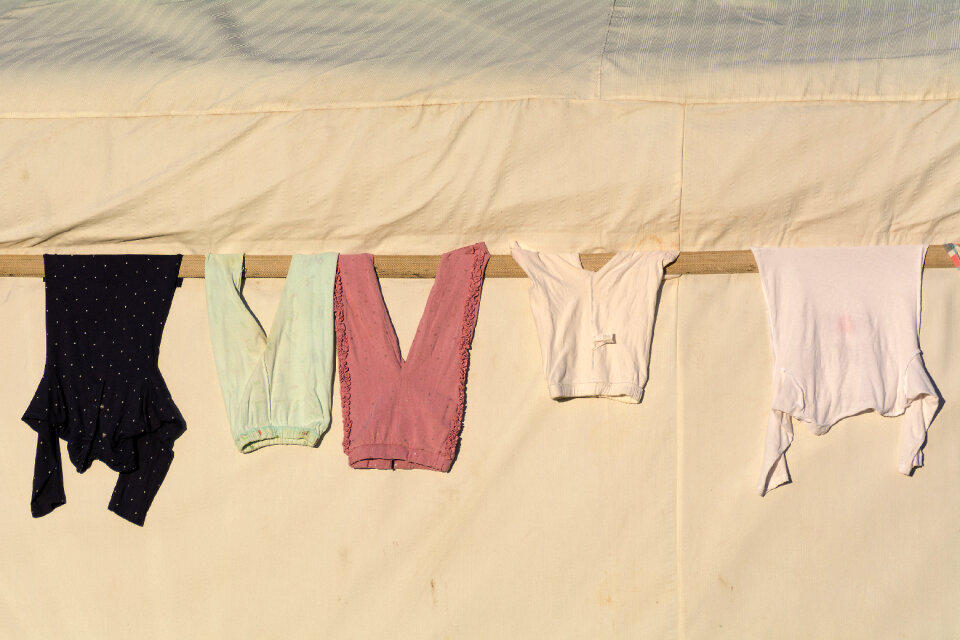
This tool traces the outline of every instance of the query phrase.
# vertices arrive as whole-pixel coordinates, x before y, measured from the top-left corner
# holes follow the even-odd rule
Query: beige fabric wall
[[[924,468],[908,479],[894,469],[899,420],[866,415],[845,420],[821,438],[799,428],[789,457],[795,482],[760,498],[754,493],[770,396],[770,365],[762,294],[757,276],[696,276],[670,280],[664,284],[646,398],[639,407],[595,399],[556,403],[547,399],[524,280],[490,280],[485,286],[470,370],[463,447],[451,473],[350,471],[340,447],[340,412],[319,448],[273,447],[244,457],[232,447],[207,336],[202,281],[187,281],[176,295],[161,353],[161,368],[189,427],[176,446],[176,460],[142,530],[105,510],[116,476],[99,463],[82,476],[66,469],[67,505],[41,520],[31,520],[28,507],[35,441],[31,429],[18,422],[43,368],[42,282],[6,278],[2,286],[0,360],[9,366],[2,401],[6,443],[0,450],[4,528],[0,631],[5,637],[285,637],[618,637],[849,637],[854,638],[951,637],[960,626],[956,608],[960,519],[960,438],[954,397],[960,390],[955,326],[960,308],[958,273],[939,269],[925,273],[922,341],[929,370],[948,402],[931,429]],[[410,343],[430,281],[384,281],[385,295],[404,348]],[[281,281],[250,281],[247,297],[267,324],[279,297]]]
[[[30,398],[43,366],[42,283],[7,280],[0,318],[11,339],[2,342],[1,361],[21,363],[23,374],[11,377],[4,417],[10,444],[0,449],[6,490],[0,493],[5,518],[0,633],[10,637],[193,637],[572,637],[676,637],[677,623],[675,356],[676,280],[666,287],[648,397],[640,407],[611,402],[553,403],[545,394],[533,321],[525,315],[527,281],[495,280],[485,285],[468,380],[468,401],[461,450],[451,473],[356,471],[346,466],[339,409],[334,412],[334,426],[318,448],[272,447],[244,457],[234,448],[227,425],[207,334],[202,281],[188,281],[177,294],[164,337],[160,366],[189,427],[175,447],[175,462],[142,530],[105,510],[116,475],[97,464],[82,476],[65,469],[67,504],[43,519],[31,520],[28,506],[35,440],[27,426],[17,426],[22,400]],[[382,286],[405,353],[431,282],[393,280]],[[279,298],[280,281],[250,281],[249,301],[268,325]]]
[[[960,239],[960,81],[956,3],[609,2],[23,3],[0,0],[0,245],[5,252],[316,252],[437,253],[482,239],[498,254],[513,237],[546,249],[584,251],[666,247],[687,250],[950,241]],[[0,360],[7,367],[0,393],[0,510],[0,638],[224,637],[571,638],[952,638],[960,634],[959,365],[960,272],[939,269],[924,274],[922,332],[925,361],[947,402],[931,429],[924,468],[908,479],[895,471],[899,418],[857,415],[816,438],[799,425],[789,459],[795,482],[760,498],[755,492],[770,394],[771,358],[758,276],[687,276],[664,283],[646,397],[639,406],[587,399],[556,403],[548,399],[524,280],[490,280],[485,285],[472,355],[462,449],[451,473],[354,471],[345,463],[340,412],[319,448],[274,447],[241,456],[230,439],[207,333],[203,281],[186,281],[176,295],[161,350],[161,369],[189,427],[143,530],[105,509],[116,476],[101,465],[65,476],[68,503],[44,519],[31,519],[29,505],[35,439],[19,418],[39,380],[44,358],[43,285],[39,280],[0,279]],[[385,296],[404,349],[413,337],[430,281],[384,281]],[[283,282],[249,281],[246,296],[268,327]]]
[[[678,424],[679,584],[681,638],[949,638],[958,634],[960,617],[955,606],[960,562],[955,551],[960,533],[960,497],[954,489],[960,481],[960,440],[956,394],[960,389],[960,373],[951,355],[957,345],[956,322],[960,308],[958,272],[932,269],[924,274],[921,343],[928,369],[947,402],[928,433],[926,466],[908,478],[895,472],[899,419],[867,414],[844,420],[822,437],[813,436],[802,423],[795,423],[796,439],[787,454],[793,481],[761,498],[744,488],[759,477],[758,464],[771,391],[772,355],[767,344],[767,325],[758,275],[704,276],[682,280],[679,293],[678,366],[680,393]]]

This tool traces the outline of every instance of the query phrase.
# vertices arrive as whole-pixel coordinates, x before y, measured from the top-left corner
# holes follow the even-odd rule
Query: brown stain
[[[724,579],[724,578],[719,572],[717,577],[719,582],[725,587],[730,588],[728,589],[732,592],[734,590],[734,586]]]
[[[23,169],[20,175],[20,178],[22,182],[28,182],[30,179],[30,174],[28,170],[27,169]]]
[[[431,578],[429,583],[430,585],[432,605],[436,608],[438,601],[436,590],[435,580]]]
[[[612,606],[612,599],[611,590],[609,587],[609,578],[604,578],[601,582],[597,591],[597,603],[602,607],[608,607]]]

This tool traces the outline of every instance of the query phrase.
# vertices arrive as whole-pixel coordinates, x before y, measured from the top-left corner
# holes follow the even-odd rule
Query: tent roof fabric
[[[349,2],[121,2],[65,0],[41,3],[0,1],[0,116],[131,115],[299,110],[349,105],[422,104],[545,97],[585,100],[642,100],[692,103],[815,100],[926,100],[960,96],[960,2],[885,0],[880,3],[691,0],[686,2],[565,0],[532,1],[490,0],[425,2],[361,0]]]
[[[935,243],[953,240],[960,213],[960,131],[954,126],[960,106],[960,0],[925,2],[649,1],[392,1],[140,2],[90,1],[0,2],[0,141],[6,153],[0,179],[0,249],[6,252],[107,251],[299,253],[322,250],[433,254],[483,238],[494,253],[504,253],[510,238],[520,237],[545,250],[609,251],[624,248],[739,251],[754,245]]]

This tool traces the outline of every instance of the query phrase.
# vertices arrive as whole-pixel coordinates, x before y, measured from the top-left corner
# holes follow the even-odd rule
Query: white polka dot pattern
[[[185,424],[158,369],[159,348],[164,324],[176,289],[181,256],[127,255],[45,255],[47,357],[43,377],[22,419],[39,433],[31,507],[34,517],[44,516],[65,502],[59,441],[66,440],[69,459],[81,474],[97,459],[120,474],[108,508],[127,520],[142,526],[147,511],[173,460],[172,443],[185,431]]]

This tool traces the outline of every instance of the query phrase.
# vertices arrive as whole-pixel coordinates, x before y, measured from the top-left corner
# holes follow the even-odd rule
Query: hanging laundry
[[[402,356],[394,326],[387,311],[371,254],[339,256],[334,296],[339,372],[344,428],[343,447],[352,468],[399,469],[428,469],[449,472],[456,452],[463,421],[469,352],[476,323],[485,269],[490,254],[482,242],[443,254],[420,322],[406,358]]]
[[[941,403],[937,389],[926,370],[919,345],[921,278],[926,246],[793,249],[753,248],[766,300],[774,360],[772,406],[768,421],[763,467],[758,486],[760,496],[791,479],[784,454],[793,440],[792,417],[807,423],[813,434],[824,435],[838,420],[872,409],[885,416],[904,415],[901,430],[898,470],[905,475],[923,464],[923,448],[927,431]]]
[[[174,403],[157,366],[162,332],[177,285],[181,256],[131,255],[44,255],[47,346],[46,364],[40,384],[22,419],[38,433],[31,510],[39,518],[65,503],[59,439],[66,440],[69,459],[81,474],[97,459],[120,474],[108,508],[131,522],[142,526],[147,512],[173,460],[173,443],[185,430],[185,423]]]
[[[330,426],[334,359],[333,310],[333,285],[336,273],[337,253],[292,256],[277,312],[268,335],[243,298],[243,254],[208,254],[205,263],[206,298],[211,339],[222,393],[234,442],[241,452],[249,453],[265,446],[283,444],[317,446]]]
[[[530,300],[538,333],[544,369],[551,397],[557,400],[578,397],[602,397],[628,403],[640,403],[648,377],[649,362],[657,303],[665,266],[677,259],[678,251],[618,252],[597,272],[582,269],[578,253],[552,254],[535,251],[512,241],[510,253],[531,279]]]
[[[960,251],[956,243],[946,243],[944,246],[955,267],[960,268]]]

